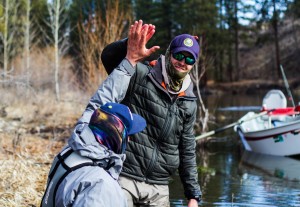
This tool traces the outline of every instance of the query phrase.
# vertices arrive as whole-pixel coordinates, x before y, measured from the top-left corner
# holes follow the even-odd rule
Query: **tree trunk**
[[[3,46],[4,51],[3,58],[3,81],[5,82],[7,80],[8,70],[8,27],[9,13],[10,5],[9,0],[6,0],[5,3],[5,10],[4,23]]]
[[[26,29],[25,34],[25,49],[26,65],[26,73],[28,76],[30,65],[30,14],[31,4],[31,0],[27,0],[26,11],[26,21],[25,25]]]
[[[59,48],[59,27],[60,21],[59,23],[60,15],[60,0],[56,0],[55,15],[55,25],[54,42],[55,40],[54,47],[55,63],[54,67],[55,67],[54,77],[55,83],[55,88],[56,100],[59,101],[60,101],[60,95],[59,78],[59,70],[60,64]]]
[[[273,22],[274,36],[275,45],[276,65],[277,77],[279,81],[280,77],[280,63],[281,65],[280,60],[280,52],[279,48],[278,31],[278,23],[277,25],[278,20],[278,16],[276,6],[276,0],[273,0],[273,10],[274,8],[273,17]]]
[[[235,0],[235,5],[234,9],[235,17],[235,24],[234,22],[235,26],[234,29],[235,35],[234,33],[235,45],[235,66],[236,76],[235,81],[239,81],[240,77],[239,62],[239,39],[238,35],[239,29],[238,16],[237,12],[238,14],[238,4],[237,6],[238,0]]]

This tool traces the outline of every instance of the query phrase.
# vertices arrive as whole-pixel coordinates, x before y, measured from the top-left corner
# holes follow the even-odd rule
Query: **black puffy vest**
[[[182,175],[189,176],[185,180],[190,180],[192,185],[197,183],[197,174],[195,166],[196,165],[195,156],[195,143],[193,127],[195,121],[197,104],[195,96],[187,96],[171,98],[169,94],[161,85],[161,78],[161,72],[157,71],[145,65],[139,63],[136,68],[136,72],[132,78],[125,98],[122,103],[130,107],[132,112],[139,114],[145,118],[147,122],[147,126],[145,130],[131,137],[126,150],[126,158],[123,168],[122,175],[133,178],[140,181],[153,184],[167,184],[170,177],[178,168]],[[189,165],[192,169],[180,169]],[[185,156],[178,156],[182,152],[186,152]],[[185,170],[190,170],[186,174]]]

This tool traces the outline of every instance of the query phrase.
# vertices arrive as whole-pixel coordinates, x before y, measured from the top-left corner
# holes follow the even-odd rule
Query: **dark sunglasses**
[[[176,53],[172,53],[172,57],[177,60],[180,61],[184,59],[185,59],[185,63],[188,65],[192,65],[195,64],[196,60],[192,57],[186,56],[182,53],[180,52]]]

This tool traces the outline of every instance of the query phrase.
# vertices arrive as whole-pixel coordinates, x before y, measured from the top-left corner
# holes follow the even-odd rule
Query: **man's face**
[[[171,62],[176,70],[181,73],[187,73],[192,69],[194,64],[192,64],[194,59],[192,55],[188,52],[183,51],[175,54],[171,54]],[[188,62],[189,64],[186,63]]]

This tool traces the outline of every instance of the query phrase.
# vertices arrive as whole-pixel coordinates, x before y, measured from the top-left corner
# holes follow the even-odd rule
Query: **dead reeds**
[[[39,206],[45,187],[48,173],[54,156],[61,148],[65,142],[42,139],[37,136],[32,136],[21,135],[24,136],[17,144],[15,141],[15,134],[5,134],[1,133],[1,144],[2,148],[0,152],[0,206],[8,207]]]
[[[40,92],[32,99],[18,93],[15,88],[0,89],[2,97],[0,104],[1,113],[0,114],[0,206],[6,207],[40,206],[40,202],[46,186],[47,176],[54,157],[63,147],[66,143],[75,124],[83,111],[89,97],[84,98],[85,96],[74,91],[63,95],[66,100],[56,103],[53,92],[46,91]],[[77,97],[81,98],[80,102]]]

